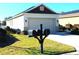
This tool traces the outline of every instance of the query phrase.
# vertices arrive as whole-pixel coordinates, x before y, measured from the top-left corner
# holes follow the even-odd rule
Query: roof
[[[53,11],[49,8],[46,6],[42,4],[41,4],[37,6],[33,6],[28,9],[22,12],[27,13],[39,13],[52,14],[57,14],[57,13]],[[40,8],[41,6],[44,7],[44,11],[41,11]]]
[[[46,6],[42,4],[39,5],[35,6],[33,6],[31,7],[26,10],[19,13],[15,15],[11,18],[8,18],[8,20],[12,19],[19,16],[24,14],[25,13],[33,13],[46,14],[59,14],[53,11],[49,8]],[[44,7],[44,11],[41,11],[40,8],[41,6]]]
[[[79,10],[74,10],[70,11],[61,13],[63,15],[75,13],[79,13]]]
[[[74,10],[72,11],[60,13],[60,18],[68,18],[75,17],[79,17],[79,10]]]

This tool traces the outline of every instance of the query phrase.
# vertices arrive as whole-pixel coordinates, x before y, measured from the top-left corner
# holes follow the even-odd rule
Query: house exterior
[[[79,10],[75,10],[73,11],[62,13],[60,15],[59,20],[59,24],[63,26],[67,25],[65,24],[70,24],[74,25],[79,24]]]
[[[40,24],[43,24],[43,29],[50,29],[50,32],[53,33],[57,31],[58,31],[58,24],[59,26],[58,19],[58,14],[55,12],[51,10],[47,7],[44,5],[37,5],[39,6],[34,6],[18,14],[14,16],[9,18],[9,19],[6,20],[6,26],[10,26],[8,27],[15,29],[20,29],[22,31],[35,30],[39,29],[40,28]]]

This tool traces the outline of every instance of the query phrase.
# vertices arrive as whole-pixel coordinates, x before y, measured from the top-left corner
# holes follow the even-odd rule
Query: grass
[[[11,35],[19,40],[20,41],[18,41],[13,44],[9,46],[3,47],[5,48],[0,48],[0,54],[3,55],[41,55],[40,50],[40,45],[37,39],[36,39],[32,37],[29,38],[28,36],[19,34],[13,34]],[[53,55],[58,54],[56,55],[60,54],[63,54],[64,53],[76,51],[74,47],[63,44],[57,42],[47,39],[45,39],[44,44],[44,54],[51,55]]]

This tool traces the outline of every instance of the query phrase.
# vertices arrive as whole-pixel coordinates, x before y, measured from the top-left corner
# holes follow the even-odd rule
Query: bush
[[[16,33],[19,34],[21,33],[21,30],[20,29],[16,29]]]
[[[59,26],[59,30],[60,32],[64,32],[66,29],[64,26],[60,25]]]
[[[12,33],[16,34],[18,32],[16,30],[11,28],[10,31]]]
[[[0,43],[2,43],[6,41],[6,34],[7,34],[6,30],[0,28]]]
[[[10,31],[10,27],[8,25],[5,29],[6,31]]]
[[[73,30],[72,28],[71,34],[74,34],[79,35],[79,29],[78,28],[74,28]]]
[[[70,24],[66,24],[65,27],[67,30],[71,31],[73,27],[74,26]]]
[[[79,24],[75,24],[73,25],[74,27],[79,29]]]
[[[6,30],[5,30],[1,28],[0,29],[0,33],[6,34]]]
[[[23,34],[26,35],[29,33],[27,31],[23,31]]]
[[[17,33],[18,31],[17,32],[18,28],[17,30],[9,27],[8,25],[5,29],[7,31],[11,33]]]

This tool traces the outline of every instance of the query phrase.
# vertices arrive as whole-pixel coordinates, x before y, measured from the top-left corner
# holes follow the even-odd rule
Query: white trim
[[[57,14],[43,14],[31,13],[26,13],[24,14],[27,18],[31,17],[29,18],[59,18],[59,15]]]
[[[29,7],[26,11],[25,9],[26,12],[31,11],[31,10],[36,8],[40,6],[41,5],[43,4],[37,4],[39,5],[32,7],[34,8],[29,9]]]

